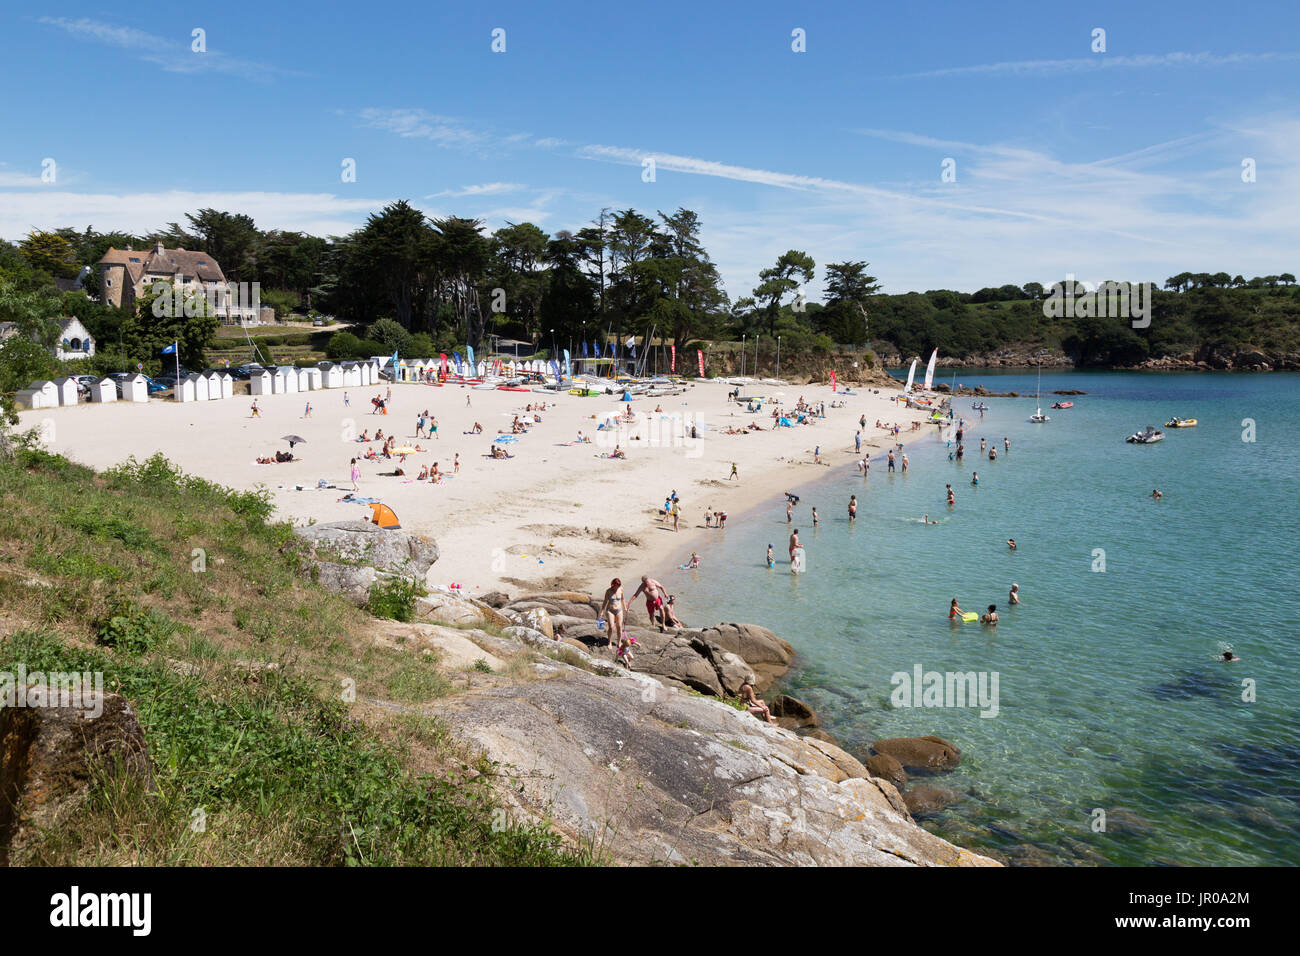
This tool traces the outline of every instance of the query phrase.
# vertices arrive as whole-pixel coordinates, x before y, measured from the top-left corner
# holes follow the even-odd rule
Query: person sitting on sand
[[[980,623],[984,625],[997,625],[999,619],[997,614],[996,605],[990,604],[986,613],[980,617]]]
[[[425,481],[429,476],[429,470],[427,466],[422,466],[421,470],[417,478],[418,481]]]
[[[363,431],[359,437],[355,440],[359,443],[365,443],[371,441],[367,431]]]
[[[625,452],[622,450],[620,445],[616,444],[616,447],[610,455],[611,458],[621,459],[625,460],[627,456]]]
[[[745,704],[748,713],[769,723],[776,723],[775,719],[771,714],[768,705],[757,696],[751,683],[747,681],[741,685],[740,692],[741,701]]]
[[[685,564],[686,569],[698,569],[700,566],[700,558],[696,552],[692,552],[691,559]]]

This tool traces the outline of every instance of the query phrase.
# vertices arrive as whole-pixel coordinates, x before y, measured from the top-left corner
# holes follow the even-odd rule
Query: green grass
[[[0,463],[0,612],[10,624],[0,632],[0,670],[102,671],[106,688],[128,698],[145,731],[155,779],[152,792],[118,766],[99,766],[89,797],[72,824],[47,833],[11,863],[43,865],[567,865],[592,861],[586,849],[570,850],[544,827],[514,825],[502,814],[493,782],[509,784],[512,772],[479,759],[459,744],[441,720],[367,708],[367,695],[416,705],[454,692],[433,658],[371,644],[372,617],[310,583],[301,542],[287,526],[271,521],[270,499],[262,492],[234,492],[181,473],[159,456],[99,474],[45,453],[20,453],[15,463]],[[250,667],[238,661],[262,661],[276,666]]]

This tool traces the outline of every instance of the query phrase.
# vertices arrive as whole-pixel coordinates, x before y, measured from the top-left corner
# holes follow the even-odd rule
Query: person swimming
[[[1161,492],[1157,489],[1153,489],[1153,490],[1150,496],[1155,500],[1160,500],[1163,496]]]
[[[951,600],[950,609],[948,617],[950,621],[957,622],[961,621],[963,613],[964,613],[959,606],[958,599],[955,597]]]
[[[990,604],[987,611],[980,619],[980,623],[986,625],[996,625],[998,622],[998,616],[995,604]]]
[[[1017,549],[1017,545],[1014,538],[1009,538],[1007,542],[1009,549],[1013,551]]]
[[[978,486],[979,482],[978,474],[977,472],[973,472],[971,483],[972,486]]]

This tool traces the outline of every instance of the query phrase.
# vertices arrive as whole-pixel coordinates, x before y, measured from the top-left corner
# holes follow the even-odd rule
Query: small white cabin
[[[79,403],[79,392],[76,380],[70,377],[64,377],[53,381],[53,384],[57,391],[58,404],[64,406],[73,406]]]
[[[274,377],[269,371],[265,370],[250,375],[250,394],[253,396],[261,396],[273,394],[273,385]]]
[[[58,398],[59,392],[53,381],[34,381],[28,388],[18,391],[15,396],[15,400],[21,407],[36,409],[57,407],[59,403]]]
[[[104,378],[92,385],[90,389],[90,401],[97,403],[117,402],[117,394],[116,383],[110,378]]]
[[[144,375],[137,373],[124,380],[121,387],[123,400],[138,403],[145,403],[149,401],[149,396],[147,380]]]

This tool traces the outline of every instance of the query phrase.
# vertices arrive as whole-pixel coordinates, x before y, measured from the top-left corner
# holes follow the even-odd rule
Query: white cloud
[[[1208,53],[1171,52],[1162,54],[1119,55],[1097,54],[1091,57],[1000,62],[957,67],[951,67],[894,75],[893,79],[948,77],[966,75],[1019,76],[1037,76],[1066,74],[1097,70],[1179,67],[1219,67],[1293,61],[1300,58],[1298,53],[1243,53],[1220,55]]]
[[[359,226],[370,213],[379,211],[391,198],[346,198],[327,193],[183,191],[179,190],[136,193],[86,193],[39,190],[0,193],[0,236],[14,241],[34,229],[52,229],[67,226],[82,229],[90,224],[101,230],[120,230],[136,233],[146,233],[174,221],[183,223],[185,214],[204,208],[224,209],[249,214],[260,227],[303,231],[321,236],[346,234]]]
[[[454,197],[477,196],[498,195],[522,190],[526,188],[525,184],[502,182],[480,184],[464,186],[457,189],[448,189],[424,197],[430,199],[445,197]]]
[[[137,52],[140,59],[154,64],[168,72],[189,74],[208,72],[224,73],[255,79],[267,79],[275,75],[304,75],[298,72],[232,56],[220,50],[210,48],[203,52],[192,51],[188,37],[182,42],[165,38],[134,28],[83,18],[73,20],[61,17],[41,17],[37,22],[60,29],[76,38]]]

